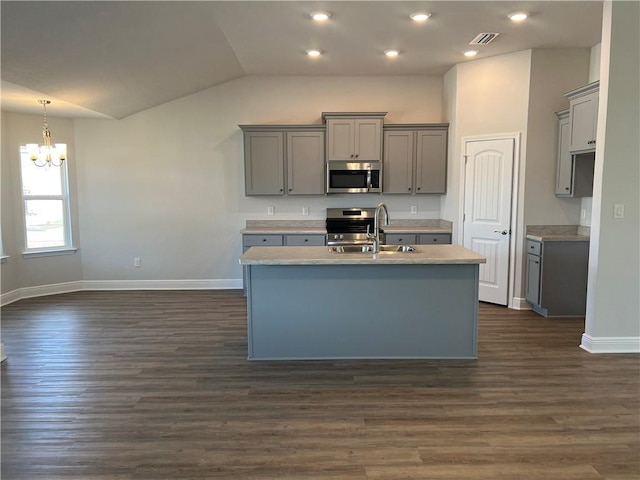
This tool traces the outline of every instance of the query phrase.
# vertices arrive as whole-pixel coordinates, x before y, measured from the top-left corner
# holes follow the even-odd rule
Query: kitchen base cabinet
[[[385,233],[386,244],[393,245],[418,245],[441,244],[451,244],[451,234],[444,234],[420,233],[417,232],[413,233]]]
[[[527,240],[526,297],[527,302],[531,304],[533,310],[545,317],[568,317],[585,316],[586,302],[589,246],[589,241],[541,241]]]

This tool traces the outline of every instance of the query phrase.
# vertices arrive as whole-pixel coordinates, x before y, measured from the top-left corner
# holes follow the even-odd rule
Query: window
[[[39,167],[34,165],[26,146],[21,146],[20,153],[22,187],[25,227],[25,253],[72,249],[69,204],[67,164],[66,160],[60,167],[51,166]]]

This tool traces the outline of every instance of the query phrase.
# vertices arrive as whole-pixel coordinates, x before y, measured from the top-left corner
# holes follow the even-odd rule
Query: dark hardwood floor
[[[2,338],[9,358],[2,365],[2,480],[59,479],[95,480],[182,479],[417,479],[638,480],[640,476],[640,355],[592,355],[578,348],[584,319],[547,320],[535,314],[482,304],[480,310],[478,361],[353,361],[251,362],[246,361],[246,305],[240,291],[84,292],[23,300],[2,308]]]

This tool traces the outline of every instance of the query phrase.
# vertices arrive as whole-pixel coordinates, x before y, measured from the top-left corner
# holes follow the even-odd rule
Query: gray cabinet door
[[[323,132],[287,132],[287,195],[297,195],[316,194],[321,195],[325,193],[324,174],[324,149],[325,137]]]
[[[557,161],[556,184],[555,193],[559,196],[572,196],[572,156],[570,152],[570,133],[571,125],[569,117],[565,116],[559,120],[558,127],[558,146]]]
[[[446,193],[446,167],[447,145],[447,134],[446,130],[429,130],[421,131],[417,131],[416,152],[415,187],[415,193],[421,194]]]
[[[429,244],[451,244],[451,234],[420,234],[418,237],[418,244],[426,245]]]
[[[326,236],[319,234],[304,235],[300,234],[289,234],[285,236],[285,245],[290,246],[324,246],[326,243]]]
[[[401,193],[407,194],[413,192],[413,175],[415,152],[415,131],[386,131],[384,134],[384,152],[383,185],[383,192],[396,194]]]
[[[573,99],[570,103],[571,133],[570,148],[571,152],[576,152],[595,149],[597,122],[598,100],[599,93],[596,91],[589,94]]]
[[[355,159],[359,161],[378,161],[382,160],[382,119],[356,119],[354,122],[354,149]]]
[[[352,160],[354,157],[354,129],[355,125],[353,119],[337,118],[339,119],[328,119],[326,124],[327,126],[327,160]]]
[[[244,138],[245,160],[245,195],[282,195],[284,191],[284,145],[282,132],[245,132]]]
[[[532,254],[528,254],[527,257],[526,280],[526,289],[525,296],[527,301],[532,304],[539,305],[540,303],[540,289],[541,261],[541,257]]]
[[[411,245],[416,243],[417,239],[417,235],[414,233],[407,233],[403,234],[385,234],[385,240],[387,244],[392,245]]]
[[[327,160],[342,160],[365,161],[382,160],[382,118],[328,118],[327,123]]]

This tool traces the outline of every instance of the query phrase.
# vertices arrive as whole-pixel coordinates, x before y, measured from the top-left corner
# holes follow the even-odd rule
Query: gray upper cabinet
[[[448,124],[411,124],[405,125],[397,124],[385,126],[384,133],[384,161],[383,193],[404,194],[440,194],[446,192],[447,140]]]
[[[387,112],[359,113],[350,113],[326,112],[321,115],[326,123],[326,159],[330,161],[380,161],[382,157],[382,136],[383,118]]]
[[[249,196],[270,195],[324,195],[324,153],[325,139],[323,126],[276,126],[246,125],[241,127],[244,133],[245,163],[245,194]]]
[[[595,150],[596,144],[597,120],[599,92],[599,82],[597,81],[564,94],[570,101],[570,152],[573,153]]]
[[[245,166],[245,195],[282,195],[284,191],[284,133],[280,131],[245,131],[244,136]]]
[[[572,157],[570,151],[570,129],[571,127],[569,115],[569,109],[555,113],[558,117],[558,142],[557,165],[556,184],[555,193],[559,196],[572,196],[571,182],[572,178]]]
[[[321,195],[325,194],[324,173],[324,157],[325,135],[323,131],[297,131],[286,133],[287,145],[287,194],[292,195],[308,195],[312,194]]]

